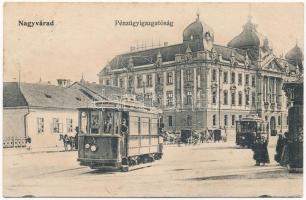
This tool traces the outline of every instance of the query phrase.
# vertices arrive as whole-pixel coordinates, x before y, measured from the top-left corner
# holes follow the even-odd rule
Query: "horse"
[[[68,145],[70,146],[70,150],[73,150],[75,147],[75,138],[71,136],[60,134],[59,142],[60,141],[62,140],[64,145],[65,151],[68,151]]]

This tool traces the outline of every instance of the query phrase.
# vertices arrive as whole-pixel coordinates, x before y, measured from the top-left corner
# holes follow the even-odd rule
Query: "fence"
[[[22,137],[8,137],[3,139],[3,148],[19,148],[26,147],[26,138]]]

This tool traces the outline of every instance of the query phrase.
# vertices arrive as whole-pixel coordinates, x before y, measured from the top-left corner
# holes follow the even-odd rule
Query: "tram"
[[[94,102],[92,106],[84,108],[79,108],[79,122],[80,132],[78,138],[79,145],[78,156],[78,160],[82,166],[87,166],[93,169],[115,168],[124,171],[128,171],[130,166],[152,162],[162,158],[163,140],[159,132],[159,121],[160,111],[153,108],[146,107],[135,102],[127,102],[102,101],[98,102]]]
[[[243,147],[252,148],[256,138],[256,135],[261,134],[265,134],[267,139],[268,138],[269,138],[268,130],[267,129],[268,123],[263,120],[264,119],[259,118],[257,114],[250,114],[245,117],[240,119],[241,120],[236,121],[236,144]]]
[[[287,98],[289,103],[288,116],[289,121],[288,126],[288,142],[286,145],[288,148],[288,158],[289,158],[287,166],[289,172],[303,172],[303,115],[303,80],[302,76],[299,80],[291,82],[287,82],[283,84],[283,89],[286,93]]]

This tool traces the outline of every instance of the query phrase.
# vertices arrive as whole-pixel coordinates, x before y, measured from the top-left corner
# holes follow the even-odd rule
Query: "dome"
[[[196,39],[202,39],[204,38],[204,34],[209,33],[209,35],[212,39],[213,40],[214,33],[212,28],[206,24],[200,21],[199,19],[199,15],[198,13],[196,21],[192,23],[185,28],[183,32],[183,41],[190,41]]]
[[[261,39],[257,31],[256,30],[256,25],[253,24],[249,18],[249,21],[243,26],[243,30],[239,35],[235,37],[229,42],[227,46],[230,47],[235,48],[246,49],[254,47],[259,47],[261,43]]]
[[[198,18],[197,20],[184,29],[183,34],[183,39],[184,41],[192,39],[190,38],[192,37],[199,36],[203,35],[203,26],[201,22],[200,22]],[[193,39],[195,39],[194,37]]]
[[[290,50],[285,56],[285,57],[288,61],[289,62],[292,64],[297,65],[298,63],[298,65],[302,64],[304,58],[303,53],[300,47],[296,44],[295,47]]]

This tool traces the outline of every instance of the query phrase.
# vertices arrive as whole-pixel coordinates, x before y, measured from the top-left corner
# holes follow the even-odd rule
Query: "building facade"
[[[259,116],[269,122],[270,131],[277,130],[278,132],[287,130],[287,105],[286,98],[282,89],[282,83],[294,80],[303,74],[303,54],[300,48],[296,46],[286,54],[286,58],[280,58],[275,56],[267,38],[261,38],[250,18],[243,27],[243,31],[225,46],[215,44],[214,32],[212,28],[200,20],[198,15],[196,20],[183,30],[183,43],[175,45],[130,52],[116,56],[108,65],[104,67],[98,75],[100,84],[116,86],[122,88],[128,93],[134,93],[147,104],[161,108],[163,112],[163,121],[166,130],[176,131],[187,128],[196,130],[224,128],[230,132],[235,131],[235,121],[251,112],[257,112]]]
[[[63,142],[59,140],[60,134],[64,135],[75,136],[75,129],[78,125],[78,112],[77,108],[82,107],[86,107],[91,104],[92,101],[80,91],[76,89],[69,88],[52,85],[28,83],[4,82],[3,87],[3,147],[12,147],[16,145],[12,143],[15,140],[23,141],[30,136],[33,148],[63,147]],[[22,145],[17,144],[20,148]]]

